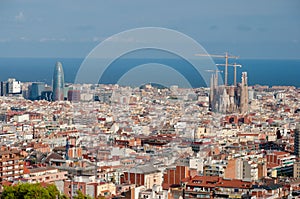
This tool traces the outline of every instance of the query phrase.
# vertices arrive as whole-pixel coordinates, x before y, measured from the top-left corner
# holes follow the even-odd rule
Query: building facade
[[[48,183],[53,183],[56,181],[62,180],[66,180],[68,172],[66,171],[59,171],[58,169],[49,167],[38,167],[40,168],[26,169],[24,171],[24,178],[30,183],[39,183],[43,182]]]
[[[185,183],[184,198],[242,198],[242,196],[250,192],[252,186],[251,182],[241,181],[243,180],[231,179],[224,179],[220,177],[214,176],[196,176],[190,179],[188,179]]]
[[[141,166],[134,167],[127,172],[124,172],[124,175],[122,179],[121,180],[122,183],[126,183],[125,182],[134,184],[141,185],[145,186],[147,189],[151,189],[153,186],[154,185],[161,185],[162,181],[162,175],[161,171],[160,171],[151,165],[139,165]]]
[[[30,88],[30,92],[29,99],[32,100],[36,100],[40,99],[43,91],[45,91],[45,83],[41,82],[33,82]]]
[[[276,172],[276,176],[293,176],[294,164],[294,163],[296,160],[296,156],[286,152],[278,151],[273,151],[266,155],[268,166],[269,173]]]
[[[248,81],[246,72],[242,72],[242,82],[240,83],[236,86],[226,86],[222,85],[222,86],[218,85],[218,78],[216,75],[212,75],[210,83],[210,90],[209,105],[211,110],[214,111],[222,113],[233,113],[238,112],[243,114],[247,112],[248,110],[248,85],[247,81]]]
[[[5,181],[11,180],[15,178],[19,178],[23,173],[24,169],[23,168],[23,161],[19,151],[16,149],[2,148],[0,152],[0,184],[1,184]]]
[[[16,80],[17,79],[10,78],[6,81],[1,82],[1,96],[4,96],[16,94],[21,94],[22,92],[22,86],[21,82]]]
[[[8,93],[11,94],[20,94],[22,90],[21,87],[21,82],[16,80],[16,79],[11,78],[9,79],[8,79],[7,83]]]

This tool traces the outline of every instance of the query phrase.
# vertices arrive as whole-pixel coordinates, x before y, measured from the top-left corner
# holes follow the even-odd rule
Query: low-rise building
[[[184,184],[185,184],[185,189],[184,193],[185,193],[184,197],[187,198],[216,198],[220,197],[225,198],[239,198],[251,191],[252,185],[252,183],[250,182],[234,179],[224,179],[220,177],[216,176],[196,176],[194,177],[186,180]]]
[[[68,172],[66,171],[59,171],[58,169],[51,167],[40,167],[36,168],[28,169],[25,167],[24,171],[24,175],[23,177],[30,183],[39,183],[43,182],[48,183],[53,183],[56,181],[62,180],[66,180]]]
[[[153,185],[161,185],[162,181],[162,172],[160,171],[156,168],[151,165],[142,165],[131,168],[128,172],[124,172],[124,175],[122,179],[121,178],[121,182],[125,182],[132,183],[138,185],[142,185],[149,189],[153,187]]]

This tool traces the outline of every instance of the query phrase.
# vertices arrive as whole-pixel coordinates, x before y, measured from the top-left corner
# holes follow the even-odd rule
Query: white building
[[[21,82],[19,81],[14,80],[16,79],[8,79],[7,85],[8,87],[8,93],[11,94],[20,94],[21,92]]]

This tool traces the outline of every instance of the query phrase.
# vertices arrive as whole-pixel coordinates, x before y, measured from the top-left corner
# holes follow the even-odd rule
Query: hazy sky
[[[172,0],[168,1],[158,0],[101,0],[93,1],[31,0],[18,1],[10,0],[0,0],[0,57],[84,57],[101,41],[114,34],[133,28],[151,26],[169,28],[179,31],[195,39],[210,53],[222,53],[227,51],[245,58],[300,58],[300,0],[253,0],[249,1],[239,0],[209,0],[205,1],[199,0]]]

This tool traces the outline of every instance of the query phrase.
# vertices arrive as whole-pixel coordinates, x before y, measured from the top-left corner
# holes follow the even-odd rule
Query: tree
[[[38,184],[20,183],[20,184],[9,186],[4,186],[4,189],[0,198],[3,199],[32,199],[30,198],[39,199],[52,199],[63,198],[60,194],[56,186],[54,185],[49,185],[45,187],[41,186],[41,184]]]
[[[80,190],[77,190],[77,195],[72,198],[75,199],[91,199],[93,198],[89,196],[85,196]]]

